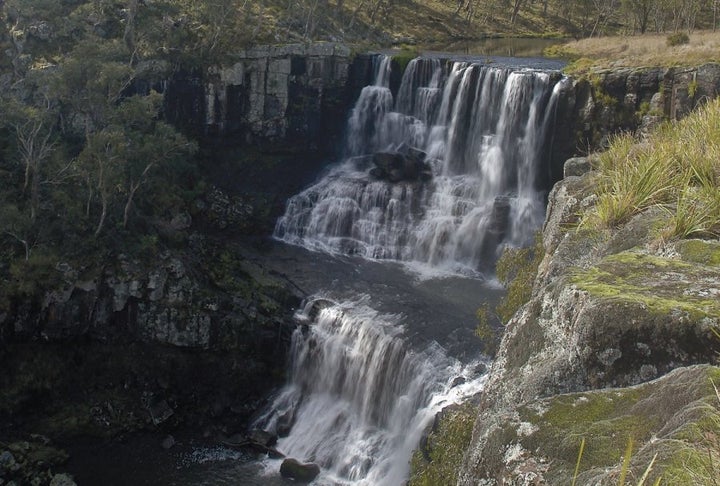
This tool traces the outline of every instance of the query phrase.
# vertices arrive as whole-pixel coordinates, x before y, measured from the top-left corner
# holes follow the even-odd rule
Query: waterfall
[[[389,88],[390,58],[381,55],[376,59],[374,82],[363,89],[349,118],[345,159],[329,171],[321,180],[289,200],[284,216],[277,221],[274,237],[289,243],[336,253],[357,254],[368,258],[401,260],[468,274],[491,268],[501,245],[525,245],[542,222],[546,188],[538,187],[537,176],[541,170],[554,119],[551,115],[561,90],[554,89],[562,77],[557,73],[492,66],[466,62],[445,63],[437,59],[413,59],[406,68],[396,98]]]
[[[376,259],[401,261],[471,277],[493,268],[499,247],[526,244],[543,220],[545,189],[537,184],[552,134],[555,106],[562,92],[560,73],[421,58],[409,61],[395,96],[390,88],[391,60],[386,55],[374,58],[374,81],[362,90],[348,120],[345,158],[312,185],[288,201],[285,214],[278,220],[274,235],[278,240],[312,249]],[[405,336],[403,316],[373,311],[371,297],[350,301],[311,300],[297,316],[300,323],[293,337],[288,382],[255,425],[281,436],[277,448],[289,457],[320,464],[322,472],[314,484],[399,485],[407,479],[411,454],[438,410],[480,392],[485,381],[477,362],[464,365],[447,355],[440,345],[410,346]]]
[[[313,484],[398,485],[407,479],[410,457],[423,432],[442,408],[479,392],[485,379],[477,374],[478,362],[465,366],[449,357],[435,344],[421,351],[411,351],[402,337],[401,316],[380,314],[368,306],[365,299],[353,302],[333,303],[323,300],[310,301],[297,316],[304,324],[296,330],[292,339],[290,381],[275,399],[268,412],[258,420],[258,425],[281,435],[290,433],[278,442],[277,448],[288,456],[320,464],[323,474]]]

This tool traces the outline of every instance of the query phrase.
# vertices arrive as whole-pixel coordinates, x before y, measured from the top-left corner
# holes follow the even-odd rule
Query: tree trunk
[[[357,6],[354,11],[350,20],[348,27],[350,29],[353,27],[354,23],[359,12],[365,4],[367,0],[362,0]]]
[[[96,229],[94,233],[94,237],[98,237],[102,230],[104,225],[105,220],[107,213],[107,197],[105,194],[101,194],[102,209],[99,221]]]
[[[516,20],[523,3],[524,3],[524,0],[516,0],[514,1],[513,10],[511,15],[510,24],[514,24]]]
[[[123,38],[126,46],[130,52],[130,66],[134,65],[137,59],[136,60],[137,49],[135,41],[135,21],[138,9],[138,0],[128,0],[126,18],[126,23]]]
[[[135,184],[131,183],[128,198],[124,209],[123,222],[123,228],[127,228],[127,226],[129,219],[129,214],[132,207],[134,196],[137,190],[141,184],[139,183]]]
[[[31,222],[35,223],[39,207],[39,194],[40,180],[39,165],[39,161],[37,161],[33,168],[31,188]]]

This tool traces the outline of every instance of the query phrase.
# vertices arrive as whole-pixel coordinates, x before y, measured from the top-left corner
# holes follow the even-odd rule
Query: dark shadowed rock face
[[[192,233],[188,238],[188,249],[162,252],[153,259],[122,256],[99,271],[81,262],[58,264],[59,285],[34,298],[15,300],[0,316],[0,367],[6,371],[0,377],[0,435],[10,436],[29,431],[41,431],[52,437],[109,437],[144,429],[206,426],[215,423],[241,430],[269,392],[282,382],[289,341],[295,325],[291,314],[300,302],[296,292],[254,262],[241,246]]]
[[[244,144],[262,145],[268,148],[298,151],[313,150],[334,153],[340,145],[346,116],[357,90],[366,84],[371,65],[363,55],[353,58],[347,46],[331,43],[319,43],[307,45],[267,46],[248,49],[240,53],[235,64],[214,69],[206,73],[194,72],[177,72],[168,82],[165,97],[165,114],[172,123],[192,133],[231,145]]]

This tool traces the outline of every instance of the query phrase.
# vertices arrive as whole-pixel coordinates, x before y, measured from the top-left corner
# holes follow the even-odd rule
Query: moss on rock
[[[440,414],[436,423],[421,449],[415,451],[411,461],[411,473],[408,486],[433,486],[443,484],[455,484],[458,472],[464,453],[470,442],[476,413],[475,407],[468,403],[463,405],[451,407]]]
[[[669,314],[677,311],[688,313],[693,320],[706,316],[715,319],[720,318],[720,277],[716,270],[704,266],[673,259],[649,255],[633,251],[627,251],[606,257],[596,266],[586,270],[576,270],[571,275],[571,281],[579,288],[597,297],[627,301],[644,304],[650,313],[659,314]]]
[[[621,462],[629,440],[634,445],[629,476],[637,480],[647,468],[653,456],[657,453],[659,459],[651,470],[649,484],[662,475],[664,484],[705,484],[696,477],[689,481],[687,466],[693,464],[699,465],[698,475],[705,469],[715,474],[719,471],[708,469],[707,437],[720,433],[720,403],[713,387],[720,374],[720,368],[700,365],[677,370],[657,380],[630,388],[598,390],[589,392],[560,395],[520,407],[518,419],[507,426],[517,428],[518,449],[533,452],[546,467],[543,475],[548,484],[570,484],[573,477],[582,439],[586,439],[576,484],[616,484]]]
[[[676,244],[676,248],[684,261],[712,266],[720,266],[720,241],[706,240],[699,240],[695,239],[681,241]]]

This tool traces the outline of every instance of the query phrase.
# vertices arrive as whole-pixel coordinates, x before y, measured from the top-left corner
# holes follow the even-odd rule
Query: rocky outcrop
[[[578,225],[579,211],[595,203],[593,171],[580,176],[570,176],[556,185],[550,196],[543,236],[545,255],[535,280],[532,299],[517,312],[508,325],[482,398],[470,448],[466,457],[459,484],[567,484],[572,477],[581,437],[587,438],[590,458],[581,469],[582,484],[616,484],[607,468],[617,465],[629,435],[637,441],[638,453],[634,471],[648,464],[655,452],[669,458],[675,450],[669,444],[714,410],[699,411],[698,403],[710,403],[713,392],[709,378],[718,376],[719,369],[691,366],[718,361],[713,330],[720,326],[720,242],[698,240],[666,243],[655,233],[662,210],[647,210],[614,231],[589,229]],[[655,465],[653,477],[673,468],[669,460]],[[693,449],[697,438],[675,443],[677,447]],[[672,394],[685,384],[687,393]],[[574,161],[568,172],[584,164]],[[654,437],[664,440],[662,447],[654,442]],[[634,425],[634,417],[646,417]],[[652,384],[635,387],[656,378]]]
[[[275,149],[335,151],[339,145],[346,115],[354,96],[355,84],[365,85],[369,66],[361,60],[355,62],[348,47],[333,43],[315,43],[256,47],[239,52],[235,64],[215,68],[206,73],[190,72],[179,72],[172,77],[165,92],[165,113],[173,123],[197,134],[221,139],[230,144],[258,144]]]
[[[562,86],[564,93],[558,104],[556,115],[556,135],[552,144],[553,158],[550,181],[562,180],[563,162],[577,152],[578,147],[584,150],[592,151],[604,148],[612,135],[623,131],[644,133],[665,120],[677,120],[685,116],[701,103],[720,95],[720,64],[711,63],[691,68],[615,68],[597,71],[570,80]]]

